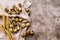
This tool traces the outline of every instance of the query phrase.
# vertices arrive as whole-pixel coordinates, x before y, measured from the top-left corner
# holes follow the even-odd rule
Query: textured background
[[[32,4],[31,8],[30,6],[31,10],[31,17],[32,23],[30,28],[29,29],[34,31],[35,33],[35,35],[33,36],[26,36],[28,37],[24,40],[60,40],[60,0],[29,0]],[[4,40],[2,39],[0,39],[0,40]]]
[[[31,14],[32,24],[30,28],[32,30],[34,30],[35,34],[32,38],[32,36],[27,37],[26,40],[60,40],[60,0],[30,0],[30,2],[32,2],[31,10]]]

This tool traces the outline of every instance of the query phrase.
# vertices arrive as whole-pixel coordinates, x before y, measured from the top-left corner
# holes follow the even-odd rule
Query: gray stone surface
[[[32,24],[30,28],[29,29],[34,31],[35,33],[35,35],[34,36],[30,36],[25,39],[28,40],[60,40],[60,0],[30,0],[30,2],[32,2],[31,10],[31,14]]]
[[[60,40],[60,0],[30,0],[28,1],[32,2],[32,6],[30,7],[31,9],[31,21],[32,19],[31,27],[29,29],[34,31],[35,33],[35,35],[33,36],[27,36],[26,40]],[[1,39],[0,38],[0,40],[1,40]]]

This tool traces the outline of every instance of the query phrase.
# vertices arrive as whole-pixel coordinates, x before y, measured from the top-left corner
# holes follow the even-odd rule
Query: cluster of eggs
[[[7,13],[12,15],[13,14],[18,14],[19,15],[22,11],[22,6],[20,2],[18,5],[18,7],[15,6],[17,5],[13,5],[11,9],[10,10],[7,8],[6,7],[4,11]],[[30,12],[29,8],[25,8],[25,11],[28,13],[26,14],[30,16]]]
[[[22,29],[25,28],[29,29],[28,28],[30,27],[31,23],[31,22],[26,19],[23,18],[18,16],[14,16],[16,17],[9,17],[9,31],[10,29],[11,33],[14,33],[12,34],[16,33]],[[18,6],[17,8],[14,4],[10,10],[7,8],[6,7],[4,11],[9,14],[13,15],[14,14],[18,14],[19,16],[22,11],[22,6],[20,2],[18,5]],[[22,37],[26,37],[26,35],[33,35],[35,33],[33,31],[27,30],[26,31],[26,32],[22,34]],[[29,8],[25,8],[25,10],[28,16],[30,16],[30,9]]]
[[[19,3],[17,8],[14,4],[11,9],[5,8],[5,12],[9,14],[20,14],[22,11],[22,7],[20,3]]]
[[[10,17],[9,22],[10,20],[9,25],[10,28],[9,28],[11,32],[16,32],[22,28],[26,28],[30,27],[30,22],[28,20],[21,17],[15,16],[17,17]]]

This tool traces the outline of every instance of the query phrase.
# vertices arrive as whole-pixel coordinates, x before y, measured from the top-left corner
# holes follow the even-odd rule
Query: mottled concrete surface
[[[32,19],[31,27],[29,29],[34,31],[35,33],[35,35],[33,36],[27,36],[25,40],[60,40],[60,0],[29,0],[32,4],[31,8],[30,6],[31,12],[31,21]]]
[[[31,14],[32,24],[30,28],[32,30],[36,33],[35,34],[32,38],[32,36],[27,37],[26,40],[60,40],[60,0],[30,0],[30,2],[32,2],[31,10]]]

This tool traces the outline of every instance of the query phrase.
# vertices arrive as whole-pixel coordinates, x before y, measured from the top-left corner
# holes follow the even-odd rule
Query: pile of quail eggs
[[[18,16],[14,16],[16,17],[9,17],[9,30],[12,31],[10,32],[14,34],[20,31],[21,29],[26,28],[27,28],[26,32],[21,35],[22,37],[26,37],[28,35],[34,35],[34,32],[27,29],[30,27],[31,23],[31,22],[26,19],[23,18]],[[20,14],[22,11],[22,6],[20,2],[18,5],[18,7],[15,6],[17,5],[13,5],[11,9],[6,8],[3,10],[7,13],[11,15],[15,14],[20,15]],[[31,9],[27,8],[24,10],[26,11],[28,16],[30,16],[30,10]]]

